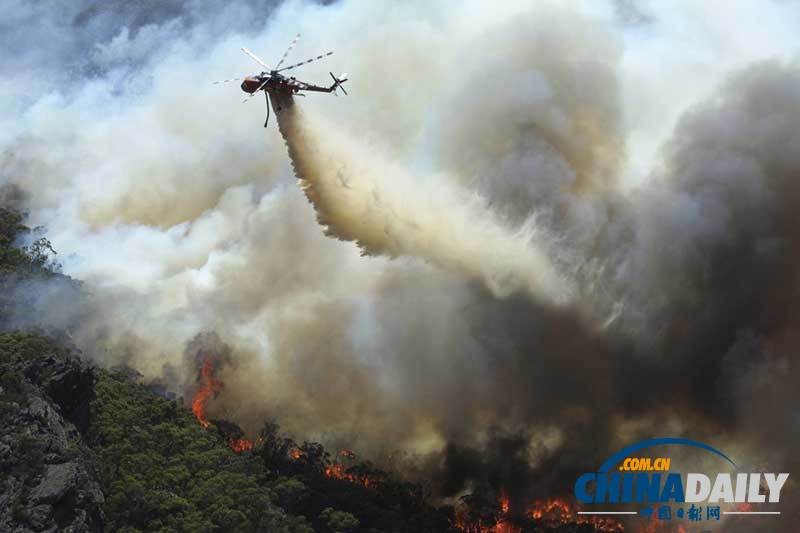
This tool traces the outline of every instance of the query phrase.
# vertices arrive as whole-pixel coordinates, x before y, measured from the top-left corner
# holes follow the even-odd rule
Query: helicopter
[[[264,92],[267,105],[267,113],[264,127],[267,127],[270,116],[270,94],[274,100],[272,104],[276,112],[291,104],[291,96],[306,96],[299,91],[307,91],[331,93],[338,94],[337,90],[340,89],[346,95],[348,94],[342,84],[348,80],[346,72],[337,77],[331,72],[329,73],[334,82],[329,86],[316,85],[298,80],[293,76],[287,76],[281,73],[324,58],[334,54],[331,51],[295,64],[280,68],[286,58],[299,39],[301,34],[298,34],[291,43],[275,67],[271,68],[262,60],[248,49],[243,47],[240,49],[248,56],[265,69],[259,73],[241,78],[235,78],[212,82],[218,84],[241,80],[241,89],[249,95],[242,102],[247,102],[260,91]]]

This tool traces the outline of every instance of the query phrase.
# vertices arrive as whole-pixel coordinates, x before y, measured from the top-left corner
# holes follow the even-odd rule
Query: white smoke
[[[302,188],[317,210],[319,221],[333,237],[357,242],[366,254],[396,256],[409,255],[427,259],[440,266],[482,280],[495,295],[505,297],[517,290],[527,290],[531,296],[557,304],[565,304],[573,298],[575,290],[567,279],[556,270],[555,264],[536,244],[535,228],[530,226],[514,231],[504,228],[480,198],[451,185],[449,180],[434,176],[416,180],[400,167],[377,155],[374,150],[344,138],[331,126],[305,116],[295,105],[278,113],[278,120]]]

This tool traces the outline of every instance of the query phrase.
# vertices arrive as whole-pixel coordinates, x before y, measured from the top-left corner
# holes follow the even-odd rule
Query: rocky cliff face
[[[0,531],[67,531],[76,532],[99,531],[103,530],[103,495],[97,481],[96,470],[91,451],[84,445],[83,434],[88,430],[90,405],[94,395],[95,369],[72,354],[45,338],[26,334],[1,334],[0,339],[0,482]]]

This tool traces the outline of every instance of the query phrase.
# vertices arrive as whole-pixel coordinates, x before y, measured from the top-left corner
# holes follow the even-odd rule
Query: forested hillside
[[[460,507],[431,505],[421,485],[401,481],[359,459],[349,450],[329,452],[319,442],[296,442],[268,420],[254,440],[247,440],[235,424],[222,420],[201,421],[180,399],[159,395],[131,369],[102,369],[85,360],[71,341],[69,332],[46,322],[38,292],[42,283],[58,287],[57,298],[81,299],[81,285],[58,272],[55,250],[40,233],[25,226],[21,213],[0,208],[0,325],[0,531],[29,531],[298,532],[596,531],[593,525],[565,521],[561,515],[522,518],[513,528],[505,521],[503,503],[472,496],[462,498]]]

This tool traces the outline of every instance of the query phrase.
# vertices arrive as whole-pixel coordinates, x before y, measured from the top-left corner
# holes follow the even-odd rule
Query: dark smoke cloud
[[[796,291],[793,211],[798,199],[794,178],[800,169],[796,151],[798,118],[792,114],[800,97],[800,69],[774,62],[754,65],[731,77],[714,98],[685,114],[664,149],[662,170],[629,201],[603,195],[594,204],[608,217],[590,249],[603,268],[594,283],[608,284],[622,309],[609,326],[598,329],[586,324],[580,313],[556,311],[544,301],[537,304],[526,298],[478,298],[459,313],[467,323],[467,336],[483,363],[476,370],[481,382],[442,394],[420,409],[446,422],[440,429],[449,444],[442,452],[442,492],[450,495],[491,485],[495,494],[507,489],[517,496],[540,497],[555,487],[566,493],[575,474],[592,468],[585,449],[596,462],[622,444],[616,432],[626,419],[638,421],[628,438],[657,435],[665,425],[678,420],[688,427],[680,431],[737,445],[748,442],[773,450],[772,459],[785,471],[795,464],[790,454],[759,439],[763,427],[783,424],[788,413],[779,408],[774,418],[759,408],[760,401],[745,390],[784,381],[772,372],[791,371],[791,352],[775,353],[766,339],[795,327],[791,295]],[[340,193],[316,185],[325,173],[323,164],[312,170],[316,145],[295,124],[308,119],[286,110],[279,117],[299,178],[314,181],[313,203],[323,211]],[[530,456],[531,438],[550,426],[559,429],[558,452],[535,459]],[[364,237],[357,225],[344,224],[346,235],[356,241]],[[442,398],[459,398],[457,412],[449,412],[450,404],[440,405]],[[785,389],[780,405],[791,405],[792,393]],[[412,342],[395,339],[413,352],[422,348]],[[336,168],[337,160],[325,156],[324,163]],[[489,433],[474,434],[489,422]],[[557,391],[546,384],[558,383]]]
[[[796,178],[800,173],[797,145],[800,122],[800,70],[797,65],[772,62],[754,65],[732,76],[712,99],[685,114],[664,150],[664,164],[653,184],[642,187],[626,215],[610,224],[627,226],[615,231],[628,238],[604,243],[596,249],[612,264],[617,263],[607,280],[623,298],[624,310],[609,331],[593,335],[583,331],[573,315],[550,320],[551,338],[533,324],[531,318],[544,316],[527,302],[500,301],[476,308],[487,313],[475,321],[493,344],[487,347],[499,364],[489,366],[492,377],[499,380],[497,391],[517,391],[520,397],[504,403],[502,394],[493,404],[508,407],[509,413],[529,405],[523,425],[568,421],[566,443],[558,449],[556,465],[546,460],[526,479],[526,487],[557,485],[566,467],[571,474],[597,463],[583,464],[587,448],[597,450],[596,460],[613,450],[621,419],[638,420],[637,438],[661,433],[670,420],[680,420],[687,434],[722,441],[742,453],[750,465],[769,463],[773,469],[792,471],[798,466],[793,450],[798,428],[791,410],[797,395],[791,384],[797,379],[796,305],[798,255],[795,213],[799,199]],[[448,450],[447,470],[451,476],[485,478],[502,465],[516,472],[520,446],[492,461],[490,451],[473,452],[474,461],[465,465],[464,451],[456,447]],[[592,406],[590,417],[574,416],[588,405]],[[537,384],[558,382],[557,390]],[[490,440],[489,450],[504,447]],[[555,480],[548,476],[556,466]]]

